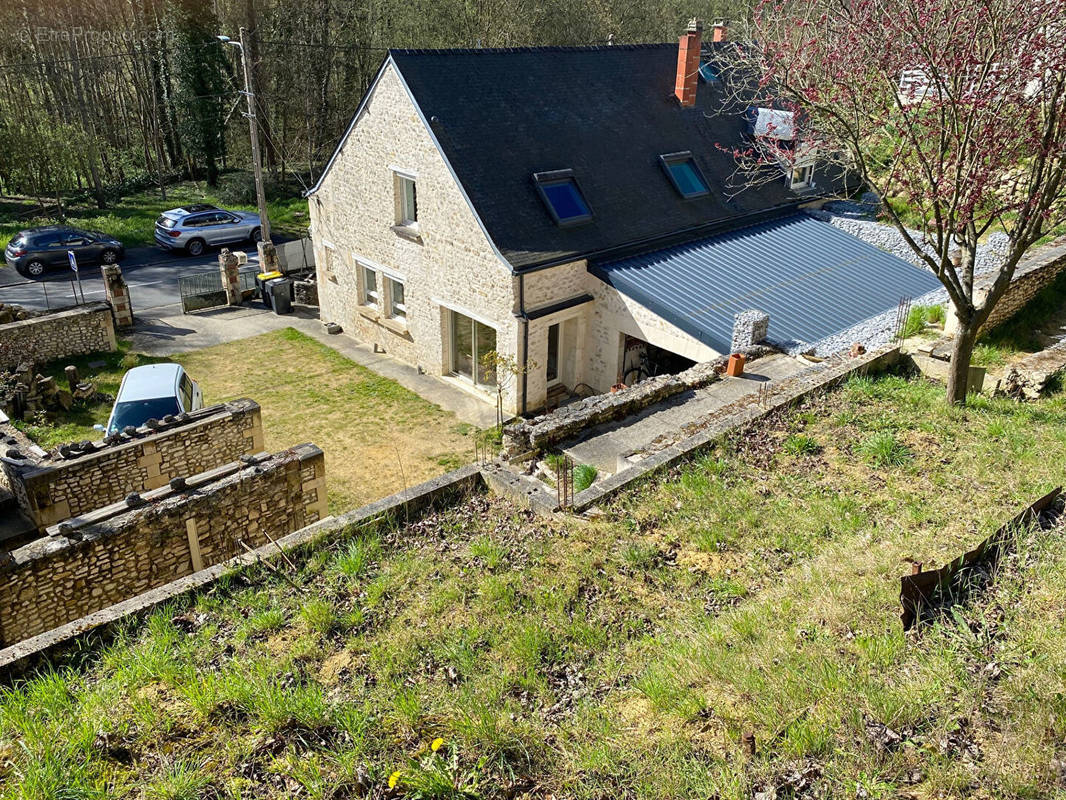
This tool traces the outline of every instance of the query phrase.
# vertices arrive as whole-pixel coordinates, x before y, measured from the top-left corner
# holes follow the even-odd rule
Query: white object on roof
[[[791,140],[795,138],[795,131],[794,114],[790,111],[779,110],[764,108],[757,108],[752,123],[752,133],[756,136],[765,136],[781,140]]]

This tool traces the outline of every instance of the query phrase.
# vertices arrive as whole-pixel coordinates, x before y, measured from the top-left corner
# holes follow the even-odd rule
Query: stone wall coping
[[[160,441],[176,433],[185,433],[193,429],[213,423],[220,417],[253,411],[259,408],[259,404],[250,399],[244,398],[213,405],[190,412],[186,412],[184,418],[179,416],[171,423],[165,423],[159,428],[150,428],[143,426],[137,428],[137,436],[110,444],[103,441],[93,442],[94,450],[73,457],[49,456],[34,464],[34,469],[23,469],[22,476],[28,481],[44,473],[70,466],[79,466],[100,456],[114,453],[147,443]]]
[[[110,314],[111,308],[108,303],[101,301],[94,301],[81,305],[67,308],[43,315],[0,325],[0,333],[14,330],[20,327],[28,327],[82,315],[97,313],[104,311]]]
[[[260,562],[269,562],[292,550],[340,535],[354,526],[362,525],[403,513],[420,515],[441,496],[472,491],[482,486],[480,466],[473,463],[357,509],[324,519],[279,538],[273,543],[268,543],[228,560],[191,574],[12,645],[0,650],[0,670],[8,673],[17,671],[35,657],[44,656],[68,642],[96,628],[116,622],[197,590],[212,583],[231,571]]]
[[[186,479],[186,489],[173,489],[170,485],[141,494],[146,505],[131,507],[121,501],[93,511],[88,514],[49,527],[46,535],[12,551],[0,566],[0,574],[23,567],[40,558],[53,555],[57,552],[111,535],[130,520],[146,513],[180,503],[187,492],[213,493],[264,471],[281,467],[295,459],[302,462],[322,455],[322,449],[308,442],[274,454],[262,453],[244,460],[221,466]]]
[[[722,356],[711,361],[699,363],[679,373],[656,376],[615,392],[592,396],[531,419],[511,423],[504,428],[507,449],[514,453],[531,448],[538,451],[569,438],[580,430],[625,417],[682,392],[707,386],[719,379],[718,369],[724,367],[730,357]],[[751,362],[776,350],[764,345],[755,345],[740,350]]]

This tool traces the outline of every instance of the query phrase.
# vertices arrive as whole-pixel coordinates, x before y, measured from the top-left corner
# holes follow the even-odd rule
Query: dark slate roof
[[[734,158],[719,147],[742,144],[746,124],[741,109],[721,114],[720,85],[700,81],[695,108],[681,108],[673,93],[678,46],[674,43],[630,46],[491,50],[389,51],[498,251],[517,269],[577,258],[711,224],[736,225],[748,214],[796,204],[801,198],[787,189],[784,176],[770,185],[746,189],[732,199],[728,181],[735,168]],[[589,224],[563,229],[554,224],[534,187],[532,173],[571,168],[595,216]],[[658,155],[691,150],[712,189],[708,197],[682,200],[661,169]]]
[[[773,341],[811,343],[844,330],[895,307],[903,296],[918,297],[941,286],[934,274],[929,273],[809,215],[799,213],[691,243],[620,260],[589,265],[593,274],[717,351],[729,352],[735,313],[754,309],[770,314],[769,338]]]

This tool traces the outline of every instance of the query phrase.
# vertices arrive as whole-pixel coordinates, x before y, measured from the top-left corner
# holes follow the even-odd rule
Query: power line
[[[115,52],[100,55],[72,57],[63,59],[54,59],[33,61],[15,62],[0,65],[0,69],[13,69],[34,67],[53,66],[53,65],[112,59],[118,57],[129,57],[169,53],[184,49],[186,46],[174,46],[173,47],[151,50],[135,50]],[[186,47],[199,48],[217,46],[218,42],[205,42],[200,44],[193,44]]]

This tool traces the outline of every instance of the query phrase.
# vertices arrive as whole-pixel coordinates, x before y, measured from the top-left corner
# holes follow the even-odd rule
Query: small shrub
[[[574,489],[575,493],[583,491],[591,486],[598,474],[596,468],[587,464],[580,464],[574,468]]]
[[[863,442],[859,451],[872,466],[883,468],[902,467],[913,459],[913,453],[895,438],[894,434],[888,431],[883,431],[874,434]]]
[[[933,306],[916,306],[911,308],[902,332],[904,339],[917,335],[922,332],[927,323],[942,323],[944,319],[944,308],[938,304]]]
[[[804,434],[793,434],[786,438],[783,445],[785,452],[792,456],[797,457],[808,455],[812,455],[818,452],[820,448],[817,443],[811,436]]]

